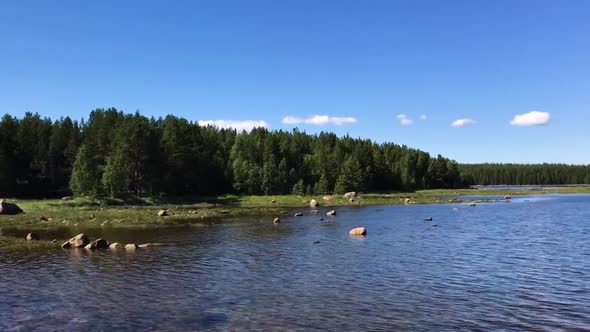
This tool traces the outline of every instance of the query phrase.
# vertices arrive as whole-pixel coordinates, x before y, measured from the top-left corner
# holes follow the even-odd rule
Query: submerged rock
[[[354,228],[349,231],[349,234],[355,236],[365,236],[367,233],[367,231],[365,227],[356,227],[358,228]]]
[[[26,235],[26,240],[29,241],[33,241],[40,240],[39,236],[35,233],[31,232]]]
[[[62,248],[83,248],[89,244],[90,242],[88,237],[83,233],[81,233],[62,244]]]

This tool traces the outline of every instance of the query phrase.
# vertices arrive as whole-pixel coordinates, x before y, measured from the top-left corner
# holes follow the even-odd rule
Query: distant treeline
[[[53,197],[72,193],[85,195],[118,197],[132,195],[208,195],[229,193],[260,194],[318,194],[401,190],[406,191],[424,188],[458,188],[469,184],[460,176],[458,163],[441,156],[431,157],[428,153],[391,143],[379,144],[367,139],[355,139],[347,136],[339,138],[333,133],[307,134],[296,129],[290,132],[258,128],[248,132],[205,126],[174,116],[163,118],[147,118],[139,114],[125,114],[115,109],[98,109],[91,112],[87,121],[74,121],[68,117],[53,121],[28,112],[21,120],[6,114],[0,122],[0,197]]]
[[[466,182],[483,185],[553,185],[576,184],[590,184],[590,166],[585,165],[545,164],[460,164],[460,171]]]

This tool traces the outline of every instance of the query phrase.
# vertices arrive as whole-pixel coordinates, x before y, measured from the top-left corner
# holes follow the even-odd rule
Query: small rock
[[[367,233],[367,231],[365,227],[356,227],[358,228],[351,229],[349,232],[350,235],[357,236],[365,236]]]
[[[92,242],[94,245],[96,249],[105,249],[109,247],[109,242],[104,239],[100,238]]]
[[[275,224],[279,224],[281,222],[280,218],[276,217],[275,219],[274,217],[273,223]]]
[[[62,244],[62,248],[83,248],[90,243],[89,238],[83,233],[81,233]]]
[[[327,212],[327,214],[328,216],[332,216],[336,215],[336,211],[335,210],[331,210]]]
[[[469,204],[470,207],[474,207],[477,205],[474,203]]]
[[[424,221],[431,221],[434,219],[431,217],[426,217],[428,218],[424,218]]]
[[[356,192],[348,192],[343,195],[346,198],[351,198],[356,196]]]
[[[355,201],[354,198],[350,198],[349,201],[350,202],[354,202]]]
[[[505,200],[509,200],[513,197],[510,195],[505,195],[504,198]]]
[[[275,201],[274,199],[270,201],[271,204],[275,204],[276,203],[276,199]]]
[[[126,244],[124,248],[126,249],[124,250],[135,250],[139,247],[135,244]]]
[[[323,221],[325,219],[323,218],[319,218],[320,221]]]
[[[48,221],[48,218],[44,216],[42,216],[38,219],[41,221]]]
[[[167,210],[165,209],[161,210],[156,214],[161,217],[168,216],[169,214]]]
[[[53,239],[52,238],[51,243],[56,243],[57,241],[57,239]]]
[[[327,196],[323,196],[323,200],[328,201],[332,200],[333,197],[328,195]]]
[[[434,227],[438,227],[440,225],[436,224],[431,225]]]
[[[317,240],[312,243],[314,244],[319,244],[320,242],[321,241]]]
[[[295,213],[295,215],[293,216],[298,217],[303,216],[303,213],[302,213],[298,212],[300,213]]]
[[[26,240],[29,241],[35,241],[40,240],[39,236],[35,233],[31,232],[26,235]]]
[[[66,201],[68,200],[72,200],[74,198],[71,196],[65,196],[60,199]]]
[[[320,205],[319,204],[317,201],[318,200],[312,199],[309,204],[309,206],[312,208],[314,208]]]
[[[110,249],[118,249],[122,248],[122,245],[120,243],[114,242],[115,243],[111,243],[109,246]]]

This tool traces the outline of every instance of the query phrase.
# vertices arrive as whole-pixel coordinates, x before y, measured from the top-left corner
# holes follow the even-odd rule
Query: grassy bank
[[[45,242],[32,243],[20,238],[2,235],[2,229],[9,230],[30,231],[59,228],[95,228],[102,227],[125,228],[170,227],[192,224],[207,224],[223,218],[253,216],[268,217],[284,215],[295,209],[309,209],[309,200],[315,199],[325,207],[404,204],[407,200],[413,204],[437,204],[448,203],[450,197],[458,197],[454,202],[461,202],[461,195],[540,195],[550,193],[590,193],[590,188],[571,187],[567,188],[534,190],[479,190],[473,189],[447,190],[424,190],[411,193],[363,194],[356,197],[352,201],[342,195],[305,197],[292,195],[264,196],[241,196],[229,195],[209,197],[197,197],[167,198],[151,197],[139,199],[125,200],[78,198],[71,200],[9,200],[18,204],[27,213],[14,216],[0,216],[0,249],[13,248],[43,248],[57,245]],[[167,209],[172,215],[165,217],[158,217],[157,212],[162,209]]]

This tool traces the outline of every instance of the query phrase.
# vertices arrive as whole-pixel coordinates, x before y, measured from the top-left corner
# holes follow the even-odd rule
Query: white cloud
[[[428,115],[422,114],[420,117],[421,120],[427,120],[428,117],[426,116]]]
[[[547,124],[550,120],[550,113],[546,112],[533,111],[528,113],[517,115],[511,120],[510,124],[514,126],[534,126],[543,125]]]
[[[339,125],[352,123],[356,123],[357,119],[353,117],[333,117],[325,115],[313,115],[315,116],[305,118],[290,116],[285,117],[282,121],[284,124],[288,124],[292,125],[304,123],[304,124],[319,125]]]
[[[452,122],[451,125],[453,127],[461,127],[469,125],[472,125],[476,123],[477,122],[473,120],[468,118],[463,118],[465,119],[458,119]]]
[[[262,127],[268,128],[268,124],[262,120],[204,120],[206,121],[199,120],[198,123],[201,126],[206,126],[211,125],[220,128],[231,128],[235,129],[240,132],[244,130],[251,131],[253,128]]]
[[[400,121],[401,125],[406,126],[412,125],[414,121],[407,117],[407,115],[403,114],[398,114],[397,117]]]

